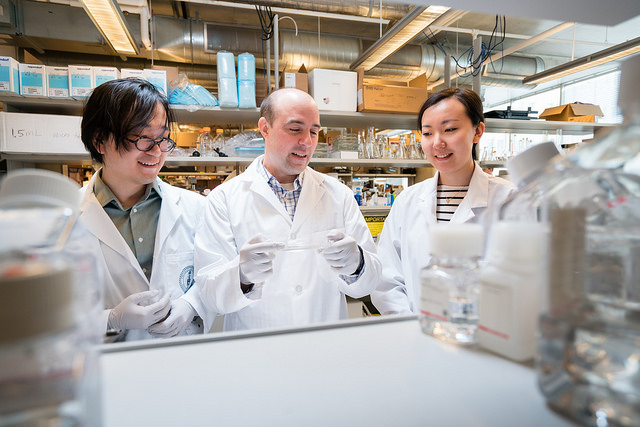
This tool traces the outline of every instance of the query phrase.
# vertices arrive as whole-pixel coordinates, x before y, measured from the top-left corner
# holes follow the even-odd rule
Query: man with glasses
[[[204,198],[196,193],[174,187],[157,178],[168,154],[177,145],[170,137],[170,123],[174,121],[166,97],[149,82],[138,79],[122,79],[107,82],[96,88],[88,100],[84,109],[81,128],[81,139],[94,160],[102,165],[82,191],[83,195],[81,219],[99,243],[102,256],[104,311],[105,331],[121,331],[125,340],[130,340],[191,334],[202,332],[203,308],[194,284],[193,255],[195,229],[203,209]]]

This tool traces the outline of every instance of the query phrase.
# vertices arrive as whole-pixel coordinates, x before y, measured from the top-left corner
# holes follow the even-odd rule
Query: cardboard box
[[[6,91],[18,94],[20,93],[20,78],[19,65],[18,61],[11,57],[5,56],[0,56],[0,91]]]
[[[167,75],[166,70],[156,69],[144,69],[143,71],[144,79],[151,83],[160,91],[167,95],[168,91],[167,90]]]
[[[349,111],[355,112],[357,107],[357,72],[331,70],[315,68],[308,75],[309,93],[315,100],[318,106],[319,110],[332,111]]]
[[[4,112],[0,112],[0,151],[7,153],[26,153],[35,154],[39,153],[76,154],[88,154],[81,140],[81,116],[73,116]]]
[[[115,67],[93,67],[93,86],[97,87],[106,82],[113,80],[118,79],[120,74],[119,70]]]
[[[47,92],[45,73],[45,66],[40,64],[31,64],[19,63],[20,79],[20,94],[27,96],[46,96]]]
[[[372,85],[364,84],[364,73],[363,69],[358,69],[358,104],[357,111],[362,112],[379,112],[390,113],[417,114],[428,97],[428,92],[425,88],[402,86],[390,86]]]
[[[122,79],[131,78],[136,78],[145,79],[144,72],[144,70],[140,69],[133,69],[123,68],[120,70],[120,74]]]
[[[306,69],[303,64],[297,72],[285,72],[281,73],[279,83],[279,87],[284,88],[296,88],[308,93],[308,74]]]
[[[543,118],[548,121],[559,121],[582,122],[595,122],[595,116],[602,117],[603,113],[598,105],[590,104],[573,103],[571,104],[567,104],[545,109],[539,116],[539,118]]]
[[[88,97],[93,90],[93,66],[77,65],[69,65],[69,80],[70,96],[75,99],[82,99]]]
[[[46,66],[47,95],[50,98],[68,98],[70,93],[69,88],[69,76],[68,67],[64,67]]]

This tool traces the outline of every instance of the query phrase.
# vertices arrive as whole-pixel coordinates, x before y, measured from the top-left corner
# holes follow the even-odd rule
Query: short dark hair
[[[112,136],[116,149],[127,151],[131,149],[131,144],[125,144],[125,138],[129,135],[134,134],[145,128],[154,117],[158,103],[162,105],[166,115],[167,125],[175,121],[166,96],[151,83],[145,80],[136,78],[110,80],[95,88],[85,104],[81,126],[81,138],[84,145],[96,162],[103,163],[103,157],[96,147],[96,144],[104,143]]]
[[[431,94],[422,106],[419,112],[417,120],[417,129],[422,132],[422,117],[426,109],[427,109],[445,99],[452,97],[454,97],[463,104],[467,115],[470,119],[474,127],[481,123],[484,123],[484,119],[482,101],[479,95],[471,89],[463,88],[448,88]],[[475,146],[472,152],[473,160],[477,160],[477,151]]]

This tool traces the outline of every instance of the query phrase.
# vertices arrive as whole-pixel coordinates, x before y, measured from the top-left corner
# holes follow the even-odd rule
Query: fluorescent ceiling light
[[[123,15],[116,1],[114,0],[81,0],[83,7],[110,46],[118,53],[122,55],[138,55],[139,51],[133,38],[129,30]]]
[[[354,70],[358,68],[363,67],[366,72],[402,47],[442,15],[450,9],[447,7],[435,6],[423,7],[415,6],[412,10],[393,26],[387,33],[364,52],[350,65],[350,70]]]
[[[640,37],[639,37],[620,44],[552,68],[524,78],[522,83],[529,84],[537,84],[560,78],[577,72],[631,55],[636,53],[640,53]]]

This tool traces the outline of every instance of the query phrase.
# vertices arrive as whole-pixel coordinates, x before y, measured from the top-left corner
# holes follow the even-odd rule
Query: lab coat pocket
[[[178,298],[189,290],[195,282],[194,269],[194,259],[193,252],[183,252],[167,254],[164,258],[161,269],[163,275],[159,278],[164,285],[165,291],[170,293],[172,299]]]

